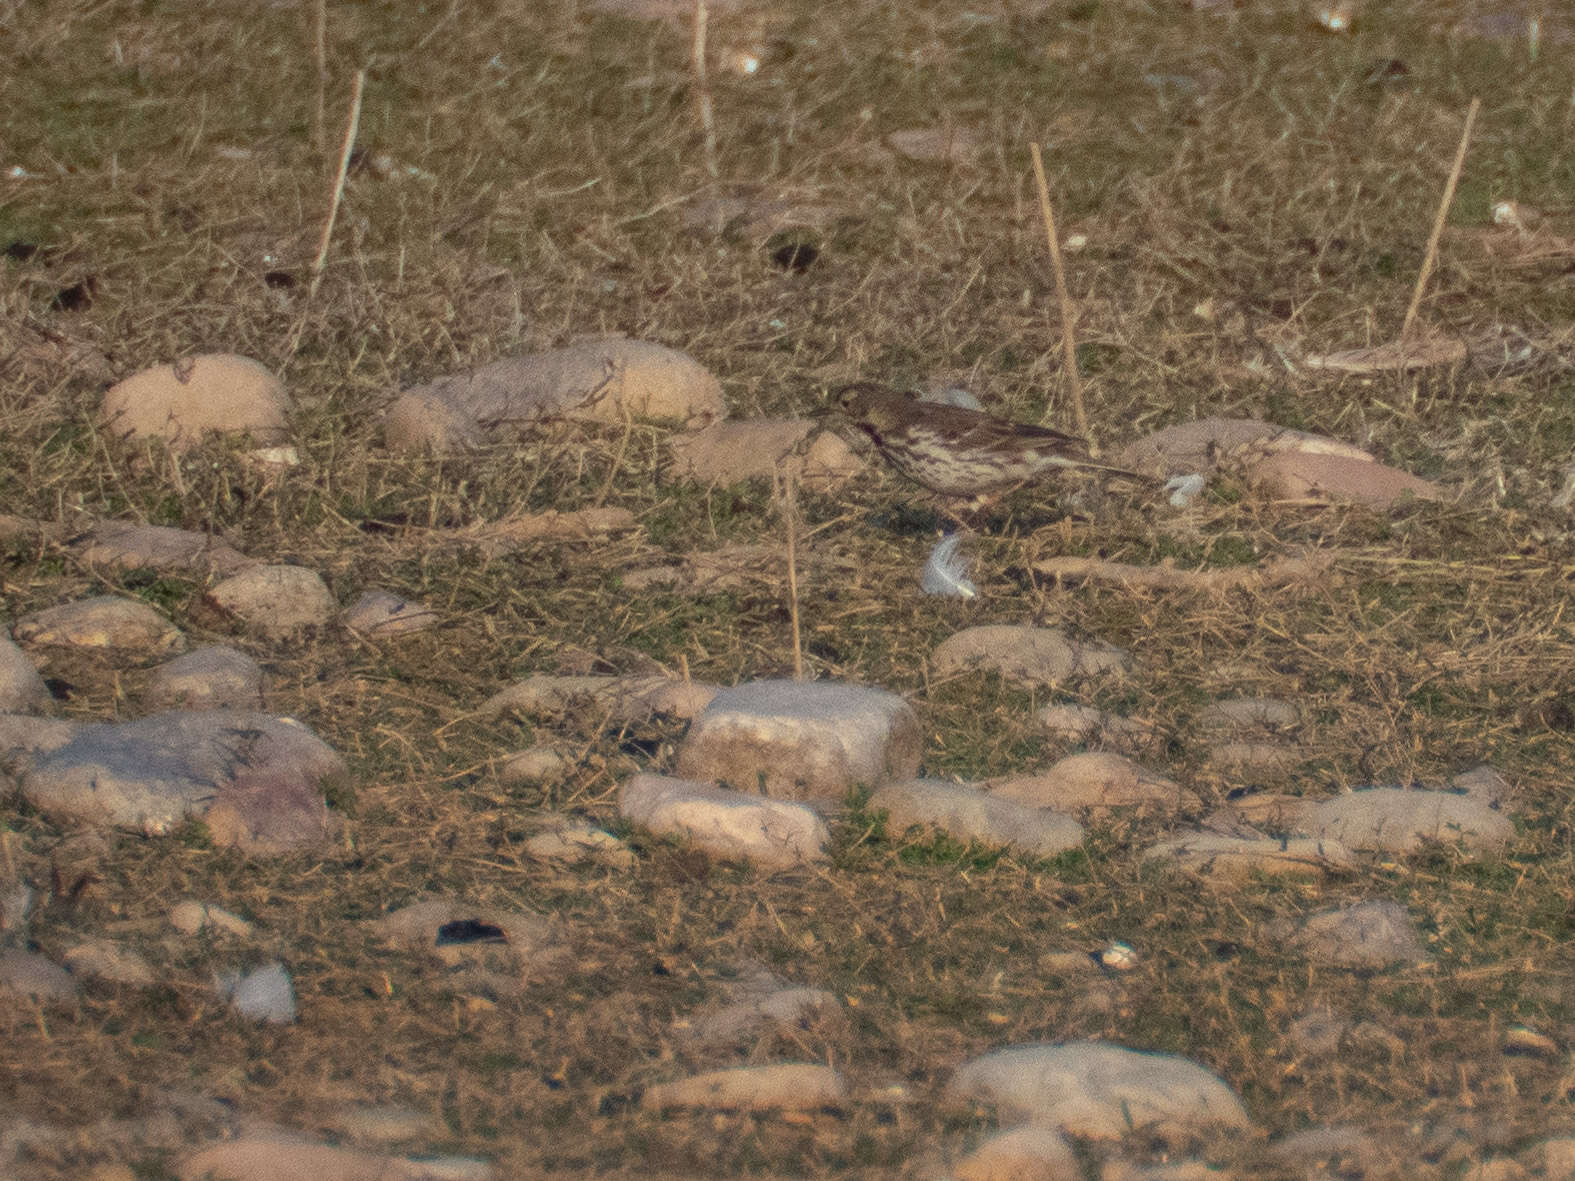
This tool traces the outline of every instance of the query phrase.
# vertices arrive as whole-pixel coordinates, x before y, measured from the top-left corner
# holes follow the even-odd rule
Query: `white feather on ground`
[[[965,576],[971,559],[957,552],[961,538],[955,534],[942,538],[932,549],[921,574],[921,586],[925,593],[974,599],[978,594],[977,587]]]
[[[1177,508],[1189,507],[1203,492],[1206,486],[1206,479],[1200,472],[1172,477],[1164,486],[1164,490],[1170,494],[1168,499],[1171,506]]]

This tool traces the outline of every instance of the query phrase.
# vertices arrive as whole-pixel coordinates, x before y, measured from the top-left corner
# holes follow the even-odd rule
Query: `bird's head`
[[[828,412],[840,413],[852,423],[867,430],[878,432],[891,429],[895,409],[907,400],[900,394],[876,383],[860,382],[842,388],[834,394],[828,407]]]

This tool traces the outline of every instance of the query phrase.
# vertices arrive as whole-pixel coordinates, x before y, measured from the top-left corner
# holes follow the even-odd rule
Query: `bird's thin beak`
[[[828,402],[817,407],[809,411],[807,417],[818,419],[829,417],[839,412],[839,408],[833,403]]]

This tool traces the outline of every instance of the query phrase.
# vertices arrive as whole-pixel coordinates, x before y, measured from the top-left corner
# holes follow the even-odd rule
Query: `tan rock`
[[[1248,452],[1258,456],[1287,451],[1344,456],[1356,461],[1370,462],[1373,458],[1364,450],[1339,440],[1281,427],[1256,419],[1208,418],[1166,427],[1124,447],[1109,461],[1119,466],[1166,476],[1209,471],[1223,461]]]
[[[483,704],[480,711],[483,717],[514,713],[529,717],[556,717],[581,708],[609,714],[612,721],[645,720],[658,715],[692,719],[702,713],[719,691],[718,686],[657,676],[567,675],[537,674],[496,693]]]
[[[0,633],[0,713],[53,713],[55,708],[54,700],[45,682],[33,663],[9,637]]]
[[[18,621],[14,629],[17,640],[25,645],[157,651],[162,652],[179,651],[185,647],[185,638],[177,628],[152,608],[139,600],[106,595],[64,604],[31,614]]]
[[[1074,641],[1055,629],[1015,625],[986,625],[967,628],[943,641],[930,657],[935,673],[945,675],[977,668],[996,671],[1006,680],[1027,685],[1055,686],[1075,677],[1123,673],[1130,665],[1130,657],[1119,649],[1095,642]]]
[[[1170,780],[1149,771],[1125,757],[1111,752],[1091,752],[1068,756],[1041,773],[986,781],[991,796],[1071,813],[1083,808],[1145,807],[1190,810],[1200,807],[1199,797]]]
[[[1374,461],[1356,460],[1336,455],[1282,452],[1255,463],[1246,470],[1246,479],[1273,498],[1293,501],[1354,502],[1377,508],[1387,507],[1408,497],[1429,500],[1444,500],[1445,492],[1439,485]]]
[[[243,938],[250,937],[254,930],[253,924],[227,910],[189,899],[174,904],[167,916],[171,925],[186,935],[194,935],[203,930],[216,931]]]
[[[283,384],[261,363],[234,354],[207,354],[149,368],[112,386],[105,396],[101,414],[107,428],[121,437],[163,438],[178,448],[190,446],[208,432],[246,433],[256,445],[276,445],[286,440],[289,396]]]
[[[679,836],[717,857],[732,860],[745,860],[770,869],[788,868],[824,858],[830,832],[818,815],[805,805],[718,788],[712,784],[651,774],[633,776],[619,791],[620,813],[627,819],[654,832]]]
[[[91,977],[134,987],[152,987],[156,982],[156,977],[146,960],[135,951],[102,938],[86,938],[64,954],[63,961],[75,976]]]
[[[1067,1140],[1053,1129],[1023,1126],[998,1133],[984,1141],[953,1168],[951,1175],[956,1181],[1082,1181],[1084,1175],[1081,1165]]]
[[[879,689],[826,682],[771,680],[748,683],[720,691],[690,728],[678,753],[677,773],[689,779],[724,783],[780,799],[840,800],[855,784],[873,785],[912,777],[917,770],[923,740],[916,713],[900,696]]]
[[[309,629],[324,627],[332,618],[337,606],[333,597],[317,572],[302,567],[286,565],[257,565],[225,579],[211,588],[207,597],[217,606],[240,619],[248,628],[270,639],[281,640],[296,638]]]
[[[374,639],[407,634],[428,629],[441,621],[436,611],[418,602],[385,590],[373,589],[361,593],[343,613],[344,624],[351,631]]]
[[[835,432],[816,429],[814,424],[804,420],[751,419],[713,423],[698,432],[675,435],[668,443],[672,458],[669,474],[704,484],[724,485],[752,478],[770,478],[780,472],[795,476],[807,486],[822,488],[835,486],[862,469],[863,464]]]
[[[1304,805],[1298,826],[1312,835],[1337,840],[1352,848],[1408,852],[1431,840],[1478,850],[1499,848],[1512,838],[1515,830],[1509,817],[1481,797],[1450,792],[1412,791],[1396,788],[1371,788]]]
[[[252,563],[250,559],[226,543],[206,534],[186,530],[117,521],[100,521],[67,543],[85,565],[124,569],[143,569],[230,573]]]
[[[971,165],[976,163],[987,146],[983,134],[971,128],[950,126],[937,128],[911,128],[891,132],[884,139],[885,144],[893,151],[911,161],[934,164]]]
[[[987,794],[973,786],[932,779],[914,779],[882,785],[870,795],[869,809],[888,812],[889,828],[896,833],[912,826],[938,829],[957,841],[1008,847],[1035,857],[1051,857],[1082,843],[1084,827],[1069,815]]]
[[[385,417],[385,440],[392,449],[445,451],[472,446],[488,438],[515,435],[544,420],[557,417],[620,424],[632,418],[659,419],[701,425],[726,417],[719,381],[687,354],[650,342],[614,337],[584,341],[542,353],[504,358],[470,372],[442,377],[401,394]]]

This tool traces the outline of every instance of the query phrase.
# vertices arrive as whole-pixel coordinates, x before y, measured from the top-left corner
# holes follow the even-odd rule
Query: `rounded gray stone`
[[[257,662],[243,652],[225,645],[206,645],[152,669],[146,693],[149,702],[162,707],[207,708],[256,708],[261,704],[263,673]]]
[[[917,713],[902,698],[885,690],[832,683],[773,680],[749,683],[718,692],[691,727],[678,754],[677,774],[688,779],[717,782],[780,799],[840,800],[850,788],[913,777],[923,748]]]
[[[769,868],[784,868],[823,858],[830,834],[821,818],[804,805],[731,791],[703,783],[649,774],[634,775],[620,790],[619,803],[622,816],[655,832],[681,836],[720,858],[747,860]]]
[[[46,684],[31,660],[9,637],[0,634],[0,712],[38,714],[54,712],[54,701]]]
[[[1351,848],[1401,852],[1413,851],[1429,841],[1460,844],[1469,849],[1487,850],[1502,846],[1515,835],[1511,819],[1481,796],[1433,791],[1413,791],[1397,788],[1369,788],[1311,804],[1302,814],[1300,826],[1312,835],[1337,840]]]
[[[1238,1096],[1218,1076],[1194,1062],[1177,1056],[1134,1050],[1104,1042],[1093,1041],[1062,1044],[1029,1044],[1004,1048],[959,1066],[948,1086],[946,1095],[954,1101],[994,1103],[1002,1122],[1019,1122],[1057,1128],[1069,1134],[1094,1139],[1118,1139],[1135,1130],[1169,1140],[1191,1138],[1204,1125],[1244,1129],[1252,1124]]]
[[[973,841],[992,846],[1003,846],[1034,857],[1052,857],[1083,842],[1084,827],[1068,815],[995,797],[967,785],[932,779],[915,779],[881,786],[870,797],[869,808],[888,812],[889,827],[899,832],[910,825],[936,828],[960,842]]]
[[[239,618],[247,628],[271,639],[293,639],[308,629],[323,627],[333,616],[336,606],[332,595],[317,572],[302,567],[286,565],[262,565],[249,568],[215,585],[208,593],[208,598],[222,609]]]
[[[114,595],[105,595],[63,604],[28,615],[17,622],[14,629],[16,639],[26,645],[170,652],[183,650],[186,640],[177,628],[151,607],[141,601]]]

